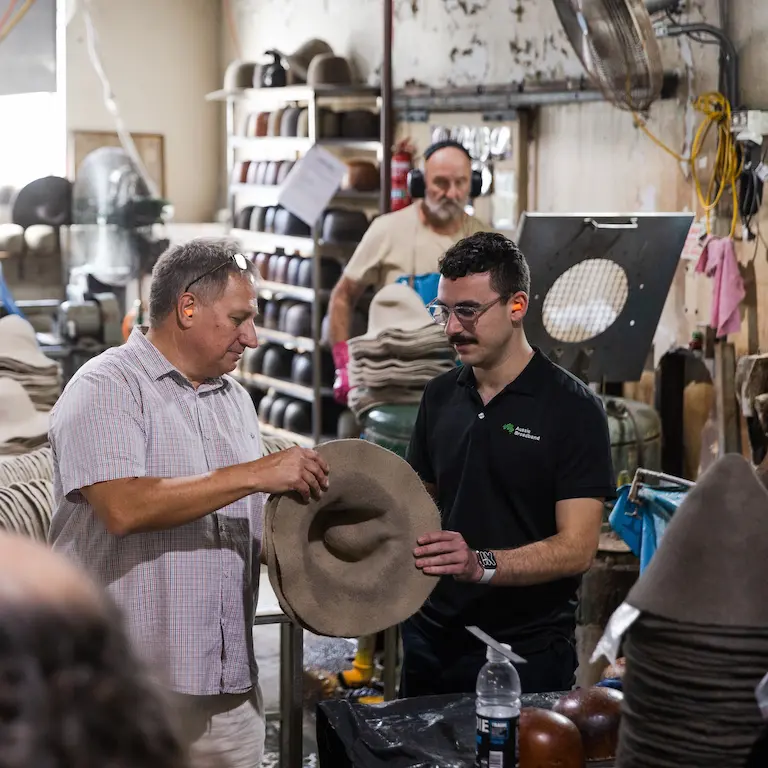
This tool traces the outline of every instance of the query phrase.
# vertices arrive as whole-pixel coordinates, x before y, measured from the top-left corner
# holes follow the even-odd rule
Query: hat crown
[[[0,321],[0,357],[30,366],[36,369],[46,368],[53,368],[57,365],[54,360],[46,357],[41,351],[38,345],[34,328],[27,320],[15,314],[3,317]]]
[[[23,318],[15,314],[10,314],[0,319],[0,338],[6,339],[9,343],[21,345],[32,348],[37,349],[37,343],[33,326]]]
[[[358,562],[370,556],[391,537],[383,518],[386,511],[373,508],[348,508],[337,501],[329,504],[316,514],[309,532],[310,542],[314,539],[322,539],[322,545],[334,556],[346,562]]]
[[[369,313],[369,336],[390,330],[410,330],[432,326],[433,321],[420,296],[410,287],[401,283],[394,283],[386,286],[377,292],[371,302]]]

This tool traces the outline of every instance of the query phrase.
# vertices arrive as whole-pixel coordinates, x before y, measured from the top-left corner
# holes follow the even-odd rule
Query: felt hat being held
[[[320,499],[304,504],[296,494],[272,496],[266,505],[264,543],[270,581],[283,611],[308,630],[326,636],[353,637],[376,632],[398,624],[418,611],[438,582],[415,567],[413,551],[420,536],[441,529],[440,514],[418,476],[406,462],[394,453],[363,439],[335,440],[318,446],[317,453],[330,465],[329,488]]]

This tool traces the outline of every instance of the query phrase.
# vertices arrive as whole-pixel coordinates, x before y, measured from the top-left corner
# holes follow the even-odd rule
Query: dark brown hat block
[[[615,689],[595,686],[595,687],[575,689],[562,697],[554,704],[553,711],[569,719],[576,727],[580,733],[584,751],[584,755],[587,760],[609,760],[614,758],[617,753],[623,694]]]
[[[538,708],[523,708],[520,713],[519,728],[519,768],[585,768],[585,759],[581,736],[577,727],[567,718],[552,711]]]
[[[378,190],[380,183],[380,175],[376,164],[369,161],[361,160],[352,160],[347,163],[348,170],[342,184],[343,188],[363,192]]]

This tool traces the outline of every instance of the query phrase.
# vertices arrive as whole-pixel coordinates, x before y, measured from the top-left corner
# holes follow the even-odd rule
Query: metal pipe
[[[565,103],[605,101],[605,95],[586,78],[578,78],[544,83],[524,82],[504,84],[493,84],[481,87],[449,87],[437,89],[425,87],[409,87],[395,91],[393,98],[393,107],[399,112],[470,112],[497,113],[526,108],[551,106]],[[661,98],[675,98],[680,78],[674,73],[665,73]]]
[[[380,169],[381,176],[380,191],[380,212],[385,213],[390,210],[391,192],[391,161],[393,138],[393,113],[392,57],[393,23],[394,12],[393,5],[393,0],[383,0],[383,50],[381,78],[380,134],[382,149],[382,153]]]
[[[728,0],[718,0],[719,20],[719,27],[727,37],[731,37],[730,17]],[[724,51],[721,47],[719,59],[719,83],[721,89],[726,87],[725,78],[728,65]],[[734,98],[738,98],[739,94],[735,94]],[[736,103],[731,106],[736,106]]]
[[[664,482],[688,488],[694,487],[695,483],[686,479],[674,476],[663,472],[642,468],[638,468],[633,479],[628,496],[629,501],[636,503],[641,484],[642,486],[646,480],[652,480],[658,482]]]
[[[321,442],[323,431],[330,433],[330,424],[323,424],[323,415],[325,411],[323,407],[322,384],[322,359],[323,352],[321,348],[322,326],[323,317],[320,296],[322,274],[320,245],[322,224],[322,218],[313,224],[312,284],[314,293],[313,301],[311,307],[311,317],[312,337],[314,344],[311,354],[312,360],[312,377],[313,401],[311,419],[313,441],[316,445]],[[318,139],[318,104],[315,92],[312,91],[307,107],[308,111],[308,132],[311,142],[315,143]]]
[[[721,29],[710,24],[697,22],[683,25],[671,25],[660,28],[659,32],[663,35],[675,37],[691,33],[705,34],[715,38],[718,42],[725,59],[726,71],[727,91],[726,95],[733,109],[740,108],[740,85],[739,58],[735,45],[728,35]]]
[[[280,719],[281,723],[280,734],[280,768],[301,768],[303,757],[303,631],[299,626],[286,622],[280,624]]]

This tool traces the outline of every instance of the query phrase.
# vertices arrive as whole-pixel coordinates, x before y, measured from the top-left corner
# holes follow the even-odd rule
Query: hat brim
[[[442,529],[439,511],[421,481],[408,463],[391,451],[361,439],[334,440],[316,448],[330,468],[330,488],[321,498],[305,504],[294,494],[271,497],[265,518],[265,549],[270,582],[285,613],[316,634],[337,637],[353,637],[377,632],[401,623],[421,608],[439,580],[416,568],[413,553],[419,536]]]

